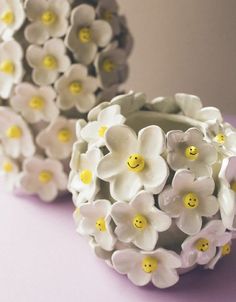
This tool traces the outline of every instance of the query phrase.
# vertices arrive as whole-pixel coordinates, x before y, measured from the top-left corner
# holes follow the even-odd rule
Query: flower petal
[[[191,209],[189,210],[185,210],[180,216],[176,221],[177,226],[185,233],[189,235],[193,235],[199,232],[201,228],[202,224],[202,219],[200,215],[199,215],[197,211]]]
[[[110,185],[110,191],[112,196],[115,200],[130,201],[142,186],[142,184],[139,177],[135,174],[132,172],[126,171],[116,176],[112,181]]]
[[[162,154],[164,150],[165,146],[165,136],[163,130],[158,126],[156,126],[152,125],[154,126],[149,126],[141,130],[140,131],[138,135],[139,148],[140,152],[144,157],[148,157],[150,160],[157,155]]]
[[[210,196],[206,198],[201,198],[204,200],[201,200],[201,201],[198,208],[198,213],[202,216],[207,217],[211,217],[217,213],[219,209],[219,205],[217,200],[215,196]]]
[[[156,244],[158,238],[158,234],[155,229],[151,226],[147,226],[144,230],[140,231],[137,232],[134,240],[134,244],[138,247],[143,250],[149,250],[147,251],[153,250]]]
[[[176,270],[168,268],[160,264],[157,270],[157,271],[152,274],[152,281],[155,286],[159,288],[166,288],[172,286],[178,282],[179,278],[178,274],[177,274]]]

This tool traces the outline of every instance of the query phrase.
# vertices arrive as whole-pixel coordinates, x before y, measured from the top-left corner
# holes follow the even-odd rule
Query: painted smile
[[[139,165],[138,163],[136,166],[131,166],[129,162],[127,162],[128,166],[132,169],[135,169],[140,166]]]

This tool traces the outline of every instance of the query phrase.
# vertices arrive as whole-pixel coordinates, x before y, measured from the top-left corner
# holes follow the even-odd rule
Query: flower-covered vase
[[[100,104],[88,113],[88,122],[81,119],[77,121],[76,129],[77,141],[74,145],[70,166],[69,189],[73,195],[73,201],[76,208],[74,214],[77,232],[87,238],[96,255],[104,260],[119,273],[126,275],[135,285],[142,286],[151,282],[158,288],[170,287],[178,282],[180,273],[189,271],[198,265],[213,269],[217,261],[230,253],[231,243],[236,226],[236,132],[232,126],[224,122],[220,111],[213,107],[203,107],[200,98],[185,94],[177,94],[173,97],[159,97],[147,103],[144,93],[131,93],[115,97],[110,103],[106,102]]]
[[[127,60],[132,48],[132,38],[127,27],[125,17],[119,14],[119,8],[116,0],[0,0],[0,99],[1,103],[0,114],[0,170],[6,181],[6,186],[11,190],[39,195],[41,199],[47,202],[54,200],[58,193],[66,191],[70,157],[72,146],[76,139],[75,127],[76,119],[82,117],[86,119],[87,114],[96,104],[109,100],[120,93],[120,86],[126,81],[128,74]]]

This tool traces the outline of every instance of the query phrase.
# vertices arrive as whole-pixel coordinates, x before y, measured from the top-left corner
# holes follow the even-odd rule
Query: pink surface
[[[75,302],[91,302],[95,301],[130,302],[151,301],[172,302],[202,302],[221,301],[228,302],[235,301],[236,289],[235,285],[236,271],[236,244],[234,244],[232,254],[220,262],[214,271],[206,271],[198,269],[182,277],[179,283],[170,289],[160,291],[151,286],[144,288],[137,288],[130,283],[125,276],[120,275],[109,268],[100,260],[96,259],[86,241],[76,234],[72,217],[73,207],[69,197],[60,200],[52,204],[45,204],[34,198],[19,198],[5,192],[3,183],[0,183],[1,192],[0,211],[0,302]],[[235,119],[230,119],[232,123]]]

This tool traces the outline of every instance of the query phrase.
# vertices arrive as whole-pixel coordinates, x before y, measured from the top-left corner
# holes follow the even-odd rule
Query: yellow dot
[[[102,68],[105,72],[110,73],[116,68],[116,64],[109,59],[105,59],[102,64]]]
[[[72,82],[69,86],[69,89],[72,94],[76,95],[80,94],[83,88],[82,84],[80,82],[76,81]]]
[[[183,198],[183,202],[185,207],[189,209],[194,209],[198,207],[199,205],[199,201],[198,196],[194,193],[190,193],[186,194]]]
[[[51,171],[49,171],[43,170],[45,171],[41,171],[39,174],[38,178],[41,183],[46,184],[50,182],[53,178],[53,175]]]
[[[148,223],[146,217],[142,216],[144,215],[138,214],[133,218],[133,219],[132,223],[135,228],[140,230],[144,230],[147,226]]]
[[[48,55],[44,57],[43,60],[43,66],[47,69],[55,69],[57,66],[57,60],[54,56],[50,55]]]
[[[13,170],[14,168],[12,163],[7,161],[5,161],[2,166],[2,168],[5,173],[9,173],[13,172]]]
[[[229,255],[231,251],[231,247],[229,243],[225,244],[222,248],[222,256],[224,256]]]
[[[7,25],[10,25],[14,23],[15,19],[14,13],[13,12],[9,10],[10,11],[6,11],[1,15],[0,20]]]
[[[186,158],[187,158],[192,161],[197,160],[197,159],[199,155],[199,151],[197,147],[195,146],[190,146],[185,149],[185,154]]]
[[[233,190],[236,194],[236,181],[233,181],[231,184],[231,190]]]
[[[105,218],[99,218],[96,222],[96,229],[100,231],[101,232],[105,232],[106,230],[106,223],[104,219]]]
[[[155,258],[148,256],[142,260],[142,267],[143,271],[147,273],[151,273],[157,270],[158,266],[158,260]]]
[[[71,132],[70,130],[65,128],[66,129],[61,129],[58,133],[58,140],[63,143],[68,143],[71,139]]]
[[[17,139],[21,138],[23,133],[22,132],[21,128],[16,125],[12,125],[14,126],[9,127],[6,132],[6,136],[11,139]]]
[[[3,61],[0,65],[0,71],[6,74],[10,74],[9,75],[14,73],[15,69],[15,65],[14,65],[13,61],[9,60],[7,60]]]
[[[144,169],[145,165],[145,162],[143,156],[139,154],[133,154],[128,157],[130,158],[128,158],[126,163],[129,170],[133,172],[140,172]]]
[[[200,238],[199,241],[198,239],[195,246],[198,251],[205,252],[209,249],[209,242],[208,240],[204,238]]]
[[[42,110],[44,107],[45,103],[43,99],[44,98],[42,98],[38,96],[34,96],[30,99],[29,103],[29,107],[35,110]]]
[[[113,15],[111,11],[105,10],[104,10],[101,15],[101,17],[102,19],[108,21],[106,22],[111,22],[113,18]]]
[[[98,133],[100,137],[104,137],[105,134],[108,128],[109,127],[103,126],[101,126],[98,131]]]
[[[56,16],[54,12],[50,11],[45,11],[41,16],[41,20],[44,25],[53,25],[51,24],[55,23],[56,19]]]
[[[220,133],[215,136],[215,141],[220,144],[224,144],[226,140],[226,136],[222,133]]]
[[[74,216],[77,220],[79,218],[80,214],[80,208],[77,207],[74,212]]]
[[[93,175],[91,171],[89,170],[83,170],[80,174],[80,178],[83,183],[87,185],[89,185],[92,181]]]
[[[91,30],[90,28],[84,27],[85,28],[81,28],[79,31],[78,36],[81,42],[85,44],[90,42],[92,39],[92,35]]]

